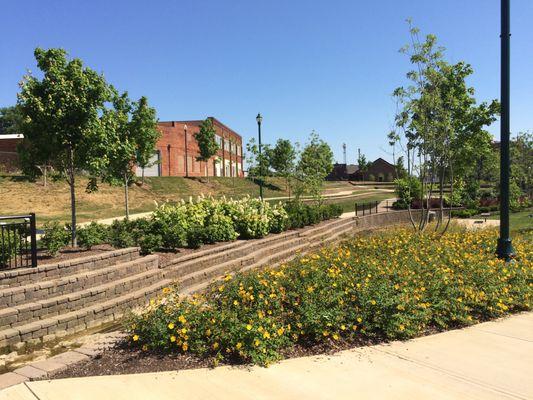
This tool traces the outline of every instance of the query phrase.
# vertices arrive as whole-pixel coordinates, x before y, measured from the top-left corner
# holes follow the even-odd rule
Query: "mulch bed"
[[[70,247],[66,247],[60,250],[56,256],[50,256],[45,249],[39,250],[37,254],[38,265],[51,264],[72,259],[96,255],[101,254],[101,253],[114,250],[113,246],[106,244],[94,246],[90,249],[91,250],[78,247],[76,248]]]
[[[75,364],[44,379],[60,379],[65,378],[129,374],[183,370],[203,368],[211,368],[218,365],[229,365],[247,368],[251,366],[238,361],[217,364],[214,358],[210,357],[203,358],[190,354],[183,354],[149,351],[142,351],[129,345],[125,342],[120,342],[113,348],[109,349],[92,359]],[[348,341],[325,342],[320,344],[296,345],[281,352],[282,359],[286,359],[319,355],[332,355],[340,351],[379,343],[383,340],[356,339]]]

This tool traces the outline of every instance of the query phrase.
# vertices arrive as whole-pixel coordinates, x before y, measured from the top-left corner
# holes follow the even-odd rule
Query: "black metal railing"
[[[354,207],[355,215],[356,216],[362,215],[363,216],[378,213],[378,207],[379,201],[374,201],[376,202],[360,203],[355,203]]]
[[[37,263],[36,223],[35,214],[33,213],[26,215],[0,216],[0,269],[5,268],[36,267]]]

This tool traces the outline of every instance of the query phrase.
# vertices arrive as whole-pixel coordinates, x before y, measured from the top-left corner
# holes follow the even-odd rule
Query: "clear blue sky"
[[[81,58],[89,66],[104,73],[108,81],[136,98],[146,94],[161,120],[201,119],[209,115],[215,116],[248,139],[256,133],[255,115],[259,112],[263,113],[264,142],[271,143],[281,137],[303,142],[313,129],[331,144],[337,160],[342,161],[342,142],[348,143],[348,162],[354,162],[358,147],[371,159],[381,156],[389,159],[386,136],[393,118],[394,108],[390,95],[394,88],[403,83],[409,66],[405,57],[397,52],[409,39],[405,18],[411,17],[424,33],[435,33],[446,48],[449,62],[464,60],[473,65],[475,73],[469,83],[476,87],[479,101],[499,98],[499,0],[333,0],[325,1],[303,0],[211,0],[183,1],[97,0],[83,1],[37,0],[15,1],[3,0],[0,30],[0,107],[16,103],[17,84],[27,69],[36,70],[32,52],[35,47],[64,47],[72,56]],[[512,104],[511,127],[514,132],[533,128],[533,0],[512,0]],[[497,135],[499,127],[496,123],[490,130]]]

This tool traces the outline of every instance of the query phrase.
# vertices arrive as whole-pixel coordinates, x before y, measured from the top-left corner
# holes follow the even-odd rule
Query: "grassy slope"
[[[533,217],[530,217],[530,215],[533,215],[533,209],[528,209],[530,210],[526,210],[514,213],[510,213],[510,226],[512,230],[526,229],[533,229]],[[494,214],[488,219],[499,219],[499,214]]]
[[[130,207],[131,213],[136,213],[150,211],[156,207],[155,202],[174,201],[204,194],[210,194],[215,196],[240,197],[247,195],[258,196],[259,192],[258,184],[249,179],[211,178],[208,183],[203,183],[196,179],[187,179],[179,177],[160,177],[158,178],[147,178],[144,186],[133,185],[130,189]],[[59,220],[65,222],[70,221],[70,201],[68,185],[64,181],[50,182],[45,189],[42,182],[29,182],[18,177],[0,176],[0,215],[36,213],[39,225],[48,220]],[[124,214],[124,196],[122,187],[113,187],[102,183],[98,192],[89,194],[84,191],[87,183],[87,178],[79,177],[76,188],[78,222],[120,216]],[[287,196],[284,179],[276,178],[268,178],[264,190],[264,197],[280,197]],[[370,190],[353,188],[349,183],[327,182],[325,188],[327,193],[334,191],[350,191],[358,193],[364,193]],[[346,204],[351,203],[348,207],[351,212],[354,200],[343,200]],[[357,201],[369,201],[365,197],[357,197]]]

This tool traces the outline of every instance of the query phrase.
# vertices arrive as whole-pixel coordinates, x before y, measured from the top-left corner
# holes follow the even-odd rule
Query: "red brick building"
[[[195,120],[191,121],[167,121],[158,123],[158,127],[162,134],[156,145],[151,167],[145,168],[144,172],[145,176],[185,176],[198,177],[205,176],[206,163],[197,161],[196,158],[199,154],[199,148],[195,138],[202,120]],[[216,139],[220,149],[215,157],[211,158],[207,163],[208,176],[237,177],[243,177],[243,158],[242,137],[234,131],[213,117],[209,117],[213,120],[213,125],[216,131]],[[141,176],[143,170],[138,167],[136,173]]]

